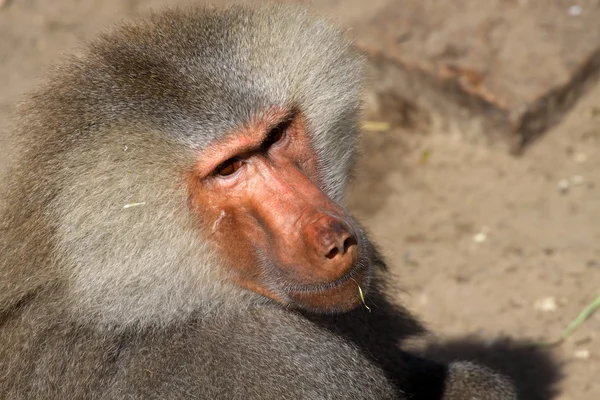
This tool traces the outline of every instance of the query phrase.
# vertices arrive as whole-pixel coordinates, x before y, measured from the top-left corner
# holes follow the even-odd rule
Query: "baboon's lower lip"
[[[326,283],[305,285],[295,285],[289,288],[289,294],[296,294],[323,293],[338,288],[352,279],[358,286],[363,279],[363,277],[367,267],[358,261],[354,266],[347,271],[343,276],[334,281]]]

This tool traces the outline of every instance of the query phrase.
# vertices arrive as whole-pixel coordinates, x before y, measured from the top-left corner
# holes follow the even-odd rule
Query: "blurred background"
[[[456,358],[478,360],[513,377],[523,399],[600,400],[600,312],[593,315],[560,345],[546,348],[535,344],[556,341],[569,324],[600,292],[600,86],[596,84],[600,63],[600,1],[524,0],[350,0],[290,1],[284,2],[304,4],[340,24],[369,61],[362,141],[362,157],[349,197],[349,207],[375,237],[389,262],[397,297],[433,332],[425,341],[406,344],[440,360]],[[185,0],[0,0],[0,174],[4,174],[11,155],[7,134],[12,109],[63,54],[77,53],[79,44],[115,22],[165,6],[199,3]],[[234,2],[213,0],[214,6]]]

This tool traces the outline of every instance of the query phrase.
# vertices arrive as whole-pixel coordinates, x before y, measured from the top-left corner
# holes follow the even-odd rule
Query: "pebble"
[[[578,359],[581,359],[585,360],[590,358],[591,354],[589,350],[587,349],[579,349],[574,352],[574,357]]]
[[[489,233],[490,232],[490,228],[486,226],[485,226],[483,227],[482,227],[481,231],[474,235],[473,234],[472,240],[476,243],[482,243],[486,241]]]
[[[562,179],[558,181],[557,186],[558,189],[560,193],[566,194],[572,186],[577,186],[581,185],[585,182],[585,178],[581,175],[574,175],[567,179]]]
[[[571,16],[578,16],[582,14],[582,7],[578,5],[574,5],[570,6],[568,11]]]
[[[570,186],[570,181],[567,179],[562,179],[558,182],[557,186],[560,192],[562,193],[566,193],[568,190]]]
[[[581,185],[584,181],[585,180],[583,176],[579,175],[575,175],[570,178],[570,183],[573,185]]]
[[[556,299],[553,297],[544,297],[546,298],[542,298],[535,301],[534,306],[535,309],[538,310],[545,312],[551,312],[556,311],[557,307]]]

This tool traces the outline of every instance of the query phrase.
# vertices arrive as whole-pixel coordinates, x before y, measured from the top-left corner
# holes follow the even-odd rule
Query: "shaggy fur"
[[[67,60],[19,110],[16,134],[25,150],[10,174],[0,228],[0,399],[151,399],[226,398],[320,399],[324,398],[381,399],[419,396],[419,384],[408,383],[409,367],[392,368],[358,342],[337,331],[336,324],[315,321],[228,283],[216,250],[202,240],[204,223],[190,215],[184,178],[202,150],[267,107],[294,106],[304,113],[319,162],[324,192],[341,205],[356,149],[361,61],[336,30],[298,10],[274,6],[266,8],[194,9],[167,11],[120,27],[89,44],[84,56]],[[455,373],[433,363],[431,377],[439,381],[438,397],[442,395],[445,375],[460,376],[463,370],[481,388],[480,381],[491,387],[487,399],[513,399],[512,389],[502,378],[471,364]],[[387,305],[375,284],[369,294],[381,304],[381,309],[355,320],[364,326],[386,316]],[[430,378],[418,378],[426,388]],[[380,262],[373,249],[372,264]]]

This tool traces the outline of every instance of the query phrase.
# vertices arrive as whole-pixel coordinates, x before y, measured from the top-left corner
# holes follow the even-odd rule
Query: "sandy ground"
[[[600,85],[587,94],[562,123],[529,148],[523,157],[518,158],[467,143],[440,132],[426,134],[399,128],[380,133],[366,132],[363,139],[364,158],[351,194],[351,207],[373,233],[386,254],[403,291],[399,296],[440,338],[441,344],[432,352],[448,357],[478,357],[513,376],[529,399],[600,399],[600,314],[593,316],[566,342],[552,351],[529,350],[527,343],[533,341],[553,341],[586,304],[600,292],[600,210],[598,206],[600,177]]]
[[[513,377],[524,399],[600,400],[600,312],[593,316],[563,344],[551,349],[531,348],[531,341],[553,341],[569,323],[600,291],[600,174],[600,86],[593,88],[561,123],[534,144],[519,158],[465,142],[444,132],[426,132],[426,128],[394,126],[385,132],[365,132],[362,145],[364,156],[350,195],[350,206],[377,239],[401,288],[397,295],[435,334],[428,343],[415,345],[427,353],[440,359],[463,358],[479,360]],[[138,1],[13,0],[0,9],[0,147],[0,174],[10,158],[10,146],[5,134],[11,110],[24,92],[33,87],[46,67],[57,61],[62,52],[76,52],[77,44],[113,22],[160,5],[163,1]],[[340,10],[340,17],[355,18],[360,15],[355,9]],[[381,120],[386,117],[366,115]]]

